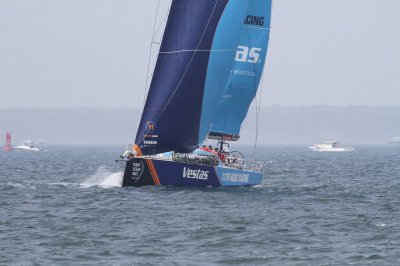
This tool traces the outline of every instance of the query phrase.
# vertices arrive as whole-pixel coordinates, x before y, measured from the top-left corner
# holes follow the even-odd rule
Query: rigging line
[[[254,162],[255,164],[257,146],[258,144],[259,126],[260,122],[259,124],[260,119],[262,95],[263,89],[264,79],[264,75],[265,67],[261,75],[261,81],[259,93],[259,102],[257,107],[256,105],[256,140],[254,148],[254,155],[253,153],[254,158]]]
[[[254,147],[254,152],[253,156],[254,156],[253,162],[253,166],[255,164],[256,152],[258,139],[259,129],[259,125],[261,109],[262,92],[263,90],[264,77],[265,67],[264,67],[262,72],[261,75],[261,84],[259,92],[259,102],[257,106],[257,96],[256,99],[256,139]],[[272,20],[272,18],[273,0],[271,0],[271,4],[270,21]],[[271,21],[270,24],[268,31],[269,30],[270,32],[271,26]],[[268,36],[267,42],[269,42],[270,37]],[[263,63],[266,64],[266,62]]]
[[[260,87],[258,94],[259,94],[258,105],[257,102],[257,94],[256,97],[256,132],[254,150],[254,155],[253,153],[254,159],[254,164],[255,162],[256,156],[256,152],[258,145],[259,126],[260,117],[261,109],[262,96],[264,80],[264,75],[266,67],[265,68],[266,62],[264,62],[264,66],[261,73],[261,81],[259,85],[259,89]],[[268,43],[269,41],[269,35],[267,41]],[[266,60],[266,56],[265,59],[263,60]]]
[[[154,42],[154,40],[156,37],[158,33],[158,32],[161,28],[164,23],[166,24],[166,19],[168,16],[170,12],[172,5],[172,1],[174,0],[171,0],[170,3],[168,10],[165,16],[164,17],[162,22],[161,22],[157,31],[154,35],[153,39],[152,44],[157,44],[161,45],[162,43],[162,39],[159,43]],[[154,71],[155,65],[151,74],[149,78],[147,79],[147,83],[148,81],[153,79]],[[144,96],[145,98],[149,89],[149,86],[146,86],[147,89],[145,94]],[[161,46],[160,46],[158,50],[158,56],[160,53]],[[143,105],[142,111],[143,111],[145,107],[145,102]],[[165,24],[164,30],[165,32],[166,25]]]
[[[266,67],[266,62],[264,62],[264,67],[261,74],[261,81],[259,93],[259,101],[258,106],[256,102],[256,139],[254,149],[254,162],[252,163],[255,163],[256,152],[257,148],[258,141],[259,127],[260,115],[261,111],[261,107],[262,95],[264,79],[264,75]],[[270,39],[269,35],[268,34],[267,43],[267,45]],[[266,55],[264,60],[266,60],[267,52],[269,51],[266,51]],[[257,102],[257,97],[256,100]]]
[[[154,70],[151,74],[149,78],[150,68],[152,50],[152,46],[155,42],[154,41],[159,31],[164,23],[165,22],[166,24],[166,19],[169,15],[171,9],[172,3],[173,0],[170,1],[169,7],[165,15],[156,32],[154,34],[154,26],[156,25],[159,9],[160,4],[161,0],[159,0],[158,3],[156,17],[153,26],[153,33],[150,51],[149,59],[147,69],[148,67],[147,72],[145,90],[143,101],[143,104],[141,110],[142,115],[143,115],[146,101],[146,97],[149,89],[148,82],[153,78],[154,72]],[[132,142],[135,143],[134,139]],[[139,128],[140,126],[140,121],[139,123]],[[138,120],[141,121],[141,119]]]
[[[156,124],[158,121],[162,116],[164,112],[172,100],[178,89],[183,81],[184,77],[185,77],[194,58],[196,54],[196,52],[194,52],[180,80],[178,84],[168,101],[163,108],[163,110],[158,117],[155,122]],[[214,6],[207,23],[202,34],[200,39],[197,45],[196,50],[198,50],[205,35],[210,23],[213,16],[215,12],[215,10],[220,0],[217,0]],[[145,137],[150,131],[148,130],[141,139],[138,144],[143,141]]]
[[[150,48],[148,59],[147,69],[146,78],[145,82],[143,99],[142,108],[142,113],[145,105],[146,96],[147,92],[148,80],[149,76],[151,59],[152,53],[153,44],[155,35],[154,35],[156,23],[157,23],[158,13],[161,0],[158,0],[157,6],[156,13],[153,26],[152,35],[151,39]],[[132,144],[134,141],[135,136],[132,136]]]
[[[258,142],[259,126],[259,104],[257,101],[258,96],[256,95],[258,94],[256,90],[255,98],[256,108],[255,106],[256,116],[256,121],[255,138],[253,154],[253,164],[255,163],[256,155],[257,146]],[[256,78],[255,79],[255,89],[258,90],[258,88]],[[262,79],[262,75],[260,78]],[[258,85],[260,85],[259,83]]]
[[[158,0],[157,6],[156,13],[153,26],[151,41],[150,45],[150,49],[148,58],[147,69],[146,78],[145,82],[143,99],[142,108],[141,107],[142,112],[142,114],[145,106],[146,96],[148,88],[148,84],[150,68],[152,54],[153,46],[155,35],[155,29],[157,22],[158,14],[161,0]],[[134,143],[135,136],[132,136],[132,143]]]
[[[161,0],[158,0],[156,12],[156,15],[154,21],[152,33],[152,37],[150,46],[150,50],[148,60],[146,77],[145,86],[145,91],[143,99],[143,109],[144,107],[146,98],[148,83],[150,68],[151,59],[153,46],[155,35],[154,36],[157,21],[160,4]]]
[[[251,65],[253,65],[254,77],[254,88],[256,91],[255,96],[256,110],[256,124],[255,141],[253,153],[253,166],[255,162],[256,151],[258,138],[258,122],[257,103],[257,91],[258,87],[257,85],[256,66],[257,62],[255,62]],[[250,46],[250,48],[253,47],[252,41],[250,37],[249,28],[250,27],[246,27],[246,32],[247,36]],[[254,29],[253,26],[252,29]]]
[[[170,3],[168,11],[163,18],[156,31],[154,36],[157,36],[162,27],[166,21],[168,17],[169,12],[172,5],[172,0],[171,0]]]
[[[173,97],[176,93],[188,71],[191,64],[196,54],[196,53],[199,49],[201,43],[203,39],[209,25],[214,14],[216,7],[219,2],[219,0],[217,0],[215,4],[213,9],[206,26],[199,41],[194,53],[191,58],[187,67],[178,84],[170,98],[164,107],[163,110],[165,110],[171,101]],[[160,116],[160,118],[162,114],[161,112]]]
[[[211,129],[213,125],[211,122],[209,129],[209,130],[205,139],[204,141],[203,139],[203,144],[204,142],[205,140],[207,144],[208,141],[208,138],[211,131]]]
[[[254,152],[253,156],[254,156],[253,162],[253,166],[255,163],[257,146],[258,142],[259,126],[261,107],[262,94],[263,88],[264,78],[265,66],[261,74],[261,81],[259,93],[259,101],[257,105],[257,94],[256,97],[256,135],[255,139]],[[273,0],[271,0],[271,11],[270,16],[272,16]],[[267,42],[269,42],[270,37],[268,36]],[[271,25],[270,24],[269,30],[271,29]],[[263,63],[266,64],[266,62]]]

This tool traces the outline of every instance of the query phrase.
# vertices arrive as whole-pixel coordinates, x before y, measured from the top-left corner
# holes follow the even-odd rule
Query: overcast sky
[[[93,0],[0,0],[0,108],[19,107],[135,107],[142,106],[148,54],[157,0],[136,1],[132,0],[112,0],[107,1]],[[263,87],[262,105],[266,106],[275,105],[291,106],[328,105],[383,105],[400,106],[400,0],[274,0],[271,38]],[[166,6],[169,0],[162,0]]]

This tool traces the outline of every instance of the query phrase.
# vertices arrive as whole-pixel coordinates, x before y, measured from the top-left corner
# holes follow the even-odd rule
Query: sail
[[[248,0],[241,1],[233,0],[173,0],[155,68],[153,77],[135,140],[135,149],[141,154],[155,154],[167,151],[192,152],[205,140],[211,128],[212,121],[217,111],[218,104],[224,93],[225,85],[228,81],[233,64],[232,59],[235,56],[242,29],[242,22],[247,12]]]
[[[247,14],[243,22],[243,27],[240,41],[234,61],[234,66],[231,72],[230,78],[226,85],[225,92],[219,106],[216,117],[213,122],[209,138],[231,140],[238,140],[241,126],[246,116],[251,103],[256,95],[259,86],[265,63],[268,46],[270,28],[272,0],[250,0]]]

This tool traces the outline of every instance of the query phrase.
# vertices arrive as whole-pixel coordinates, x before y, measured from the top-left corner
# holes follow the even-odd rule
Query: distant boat
[[[400,137],[395,137],[391,139],[390,142],[392,144],[400,144]]]
[[[309,147],[310,150],[321,152],[349,152],[354,150],[354,148],[350,146],[342,146],[338,141],[331,139],[333,140],[322,142],[324,143],[318,144],[314,144],[314,145]]]
[[[8,132],[6,134],[6,142],[4,148],[3,146],[3,151],[13,151],[13,148],[11,144],[11,134],[12,133]]]
[[[25,140],[27,141],[22,141],[20,145],[14,147],[14,150],[27,151],[40,151],[40,149],[35,147],[34,146],[33,142],[29,140]]]

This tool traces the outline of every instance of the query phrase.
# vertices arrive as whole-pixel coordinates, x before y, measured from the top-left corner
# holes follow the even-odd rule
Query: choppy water
[[[264,147],[258,154],[265,162],[265,175],[263,184],[253,188],[206,188],[150,187],[121,189],[122,166],[113,162],[124,147],[50,147],[40,153],[0,152],[0,265],[74,265],[78,264],[107,265],[161,264],[168,265],[400,265],[400,146],[383,146],[379,147],[356,147],[356,152],[327,154],[312,152],[303,147]]]

